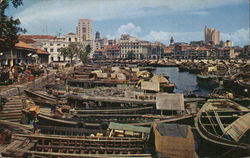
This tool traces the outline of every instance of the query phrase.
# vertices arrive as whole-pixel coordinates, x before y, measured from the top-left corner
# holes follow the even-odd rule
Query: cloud
[[[27,8],[23,9],[23,10],[14,16],[20,19],[24,25],[28,25],[34,23],[49,21],[49,22],[54,21],[69,20],[74,19],[76,20],[83,17],[86,18],[90,18],[96,21],[111,19],[115,19],[132,18],[145,16],[150,15],[166,15],[170,14],[190,11],[194,13],[192,14],[204,15],[208,13],[203,10],[205,9],[222,6],[238,4],[246,1],[244,0],[191,0],[151,0],[103,0],[64,0],[45,0],[41,1],[34,1],[37,2]]]
[[[116,39],[121,38],[119,37],[123,34],[129,34],[133,36],[138,37],[138,36],[142,31],[141,27],[134,24],[135,23],[130,22],[129,23],[119,26],[116,31],[112,34],[107,34],[105,37],[109,39]]]
[[[186,42],[202,40],[203,38],[203,32],[174,32],[156,31],[151,31],[150,33],[143,37],[140,37],[144,40],[153,41],[160,41],[164,43],[169,43],[170,38],[173,37],[176,42]]]
[[[190,14],[195,15],[209,15],[211,13],[207,11],[196,11],[194,12],[190,12]]]
[[[125,34],[129,34],[133,36],[135,36],[142,31],[140,26],[136,26],[136,25],[132,23],[129,23],[125,25],[122,25],[118,28],[117,33],[118,35]]]
[[[239,29],[232,33],[221,33],[221,39],[225,41],[226,40],[231,40],[236,43],[240,43],[249,44],[250,40],[249,42],[250,38],[249,40],[250,36],[249,38],[249,29],[244,28],[240,28],[242,29]]]
[[[246,0],[169,0],[94,0],[46,0],[34,1],[34,5],[30,5],[26,8],[24,0],[24,7],[20,12],[15,15],[15,18],[19,18],[21,20],[22,26],[28,29],[28,31],[33,30],[34,33],[40,30],[60,30],[62,26],[66,30],[73,30],[75,26],[65,25],[65,23],[76,24],[79,18],[88,18],[94,21],[101,21],[117,19],[121,21],[125,19],[130,19],[141,17],[150,17],[158,15],[164,15],[168,16],[176,14],[188,14],[204,16],[210,14],[207,10],[218,7],[231,5],[232,6],[243,3],[247,3]],[[188,42],[192,40],[203,40],[203,32],[168,32],[164,30],[153,30],[147,33],[147,31],[145,37],[140,34],[145,33],[142,28],[132,23],[128,23],[120,26],[114,34],[111,33],[108,37],[116,37],[123,33],[128,33],[143,39],[152,41],[157,40],[168,42],[172,35],[176,41],[184,41]],[[231,34],[223,33],[221,35],[223,40],[229,39],[235,42],[248,41],[248,34],[246,29],[240,29]]]
[[[174,32],[156,31],[150,31],[146,36],[142,37],[141,38],[141,39],[151,41],[160,41],[164,43],[168,44],[171,37],[173,37],[176,42],[185,42],[189,43],[191,41],[195,41],[204,40],[204,33],[202,32]],[[245,28],[241,28],[232,33],[225,33],[221,32],[221,41],[222,39],[224,41],[229,40],[233,41],[236,45],[240,45],[241,46],[249,44],[249,30]]]

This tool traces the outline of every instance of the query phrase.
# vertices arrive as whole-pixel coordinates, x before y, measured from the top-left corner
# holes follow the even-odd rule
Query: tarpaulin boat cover
[[[110,122],[108,129],[115,129],[119,130],[130,131],[144,133],[150,133],[150,128],[148,127],[144,127],[131,125],[127,124],[123,124],[112,122]]]
[[[160,87],[159,82],[154,82],[146,81],[142,81],[141,84],[141,89],[146,90],[150,90],[158,92],[160,91]]]
[[[184,98],[183,94],[179,94],[175,93],[177,94],[163,93],[157,93],[156,98],[156,109],[159,110],[177,110],[184,111]]]
[[[194,158],[196,157],[195,148],[195,143],[193,134],[191,128],[191,126],[173,124],[155,123],[153,124],[154,138],[155,148],[156,152],[160,153],[166,156],[173,158]]]
[[[162,136],[180,137],[186,138],[188,133],[188,127],[187,125],[173,124],[168,124],[160,123],[157,125],[157,129]]]

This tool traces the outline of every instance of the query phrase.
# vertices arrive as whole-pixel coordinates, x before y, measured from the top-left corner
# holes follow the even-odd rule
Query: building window
[[[53,46],[53,43],[50,43],[50,46]]]
[[[61,56],[58,56],[58,60],[59,62],[61,58],[59,57]]]
[[[82,37],[83,40],[86,40],[86,36],[84,34]]]
[[[69,38],[69,42],[71,42],[71,38]]]
[[[47,48],[44,48],[45,51],[47,51]]]
[[[58,46],[60,46],[59,42],[57,45]]]
[[[50,52],[53,52],[55,50],[52,48],[51,47]]]
[[[54,61],[54,59],[55,58],[51,57],[51,61]]]

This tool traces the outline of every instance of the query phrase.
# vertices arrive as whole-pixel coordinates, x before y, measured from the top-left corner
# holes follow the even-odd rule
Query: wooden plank
[[[119,112],[124,111],[124,112],[129,111],[136,111],[143,110],[154,109],[154,107],[152,106],[148,107],[135,108],[121,109],[123,108],[119,109],[115,109],[103,110],[70,110],[70,112],[90,112],[92,113],[97,112],[101,112],[99,113],[104,112],[114,112],[121,111]]]
[[[229,134],[237,143],[243,135],[250,129],[250,113],[248,113],[246,114],[241,117],[225,128],[226,134]]]
[[[225,129],[219,117],[218,113],[214,111],[215,117],[217,121],[219,126],[223,133],[225,133]]]
[[[116,151],[138,151],[143,150],[143,146],[141,147],[135,146],[137,147],[132,146],[130,147],[129,148],[130,144],[125,144],[126,148],[118,147],[108,147],[102,146],[98,144],[95,144],[98,146],[94,147],[92,146],[93,144],[90,146],[71,146],[63,145],[65,146],[51,145],[36,145],[36,148],[46,148],[50,149],[48,148],[57,149],[64,149],[68,150],[72,149],[77,150],[99,150]],[[122,144],[118,144],[119,146]]]
[[[32,151],[17,149],[19,150],[8,150],[12,152],[17,152],[33,154],[46,155],[50,156],[67,157],[81,157],[98,158],[103,157],[103,158],[120,157],[125,157],[142,158],[151,158],[151,154],[116,154],[118,155],[114,154],[78,154],[62,153],[48,152],[44,152]]]
[[[47,139],[64,140],[81,141],[89,141],[105,142],[109,141],[114,142],[143,142],[144,140],[136,138],[126,138],[112,137],[114,138],[106,137],[90,137],[84,136],[86,137],[75,136],[65,137],[67,136],[62,136],[48,135],[34,135],[18,134],[14,134],[15,136],[24,137],[32,138],[37,139]]]

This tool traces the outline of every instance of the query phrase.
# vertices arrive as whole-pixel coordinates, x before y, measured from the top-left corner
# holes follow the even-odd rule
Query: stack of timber
[[[204,140],[213,145],[217,150],[222,149],[219,151],[226,151],[227,156],[236,153],[235,151],[244,151],[242,152],[236,152],[242,154],[241,157],[250,153],[250,142],[249,144],[250,136],[250,110],[232,101],[224,99],[211,99],[206,102],[198,113],[195,119],[195,126],[199,134]]]
[[[21,120],[22,114],[22,110],[25,105],[25,97],[23,96],[15,96],[11,97],[8,97],[7,100],[8,100],[3,106],[2,112],[1,110],[0,113],[0,120],[5,120],[7,121],[19,123]]]

